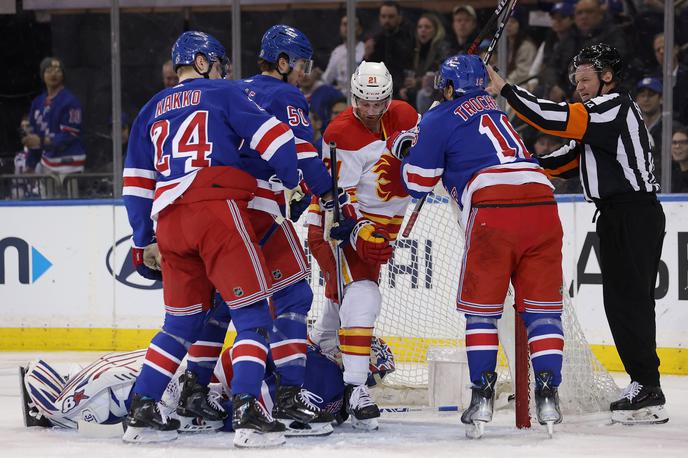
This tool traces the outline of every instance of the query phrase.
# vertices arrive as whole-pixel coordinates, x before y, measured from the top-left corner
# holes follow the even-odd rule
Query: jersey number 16
[[[507,163],[515,161],[517,157],[529,159],[530,155],[521,138],[509,121],[505,114],[501,114],[498,124],[489,114],[482,114],[480,121],[479,133],[487,135],[494,147],[501,163]]]

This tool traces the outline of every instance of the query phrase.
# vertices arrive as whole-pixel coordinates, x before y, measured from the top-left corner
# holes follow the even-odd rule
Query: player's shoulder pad
[[[393,126],[392,131],[405,130],[411,129],[418,123],[419,115],[415,108],[406,102],[399,100],[392,100],[392,101],[388,110],[388,118]]]
[[[361,138],[364,134],[365,130],[360,121],[354,116],[352,108],[349,107],[329,123],[323,135],[323,146],[332,141],[337,143],[338,147],[352,150],[360,148],[355,146],[361,143]]]

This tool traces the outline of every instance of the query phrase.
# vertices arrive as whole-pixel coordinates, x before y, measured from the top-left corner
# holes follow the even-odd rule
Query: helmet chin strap
[[[208,61],[209,62],[209,66],[207,71],[203,73],[197,65],[195,59],[194,60],[192,64],[192,65],[194,69],[198,74],[202,75],[205,79],[209,79],[209,74],[212,68],[212,62]]]

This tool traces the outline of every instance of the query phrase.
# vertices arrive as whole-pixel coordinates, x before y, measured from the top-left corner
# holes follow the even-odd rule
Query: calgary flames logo
[[[396,158],[389,154],[385,153],[380,158],[374,166],[372,170],[377,174],[377,194],[380,199],[384,201],[388,201],[394,198],[406,198],[408,195],[402,183],[400,168],[401,162]]]

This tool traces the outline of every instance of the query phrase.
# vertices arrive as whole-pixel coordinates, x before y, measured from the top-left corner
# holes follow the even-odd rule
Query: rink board
[[[55,201],[34,203],[14,202],[0,204],[0,304],[3,319],[0,329],[0,350],[120,350],[144,347],[161,323],[163,304],[160,284],[143,279],[133,270],[129,258],[131,232],[124,207],[117,201]],[[621,369],[604,314],[593,218],[594,207],[575,196],[564,196],[559,199],[559,210],[565,234],[563,268],[579,320],[594,351],[609,369]],[[688,319],[688,195],[662,196],[667,219],[667,229],[656,292],[657,337],[663,372],[688,373],[685,325]],[[427,278],[436,278],[438,266],[456,264],[457,254],[436,251],[432,253],[434,263],[426,263],[419,254],[419,281],[412,282],[404,276],[392,284],[384,270],[381,283],[383,298],[387,288],[401,289],[407,304],[423,304],[430,286],[452,300],[434,306],[454,308],[455,283],[428,282]],[[420,336],[433,336],[445,341],[455,336],[437,334],[431,329],[422,330],[416,335],[403,335],[387,327],[391,342],[404,342],[399,348],[417,346],[424,348],[435,343]],[[446,211],[447,202],[440,200],[425,206],[419,222],[432,220],[434,212]],[[407,248],[414,246],[429,246],[426,240],[415,240],[412,234]],[[317,298],[321,289],[316,271],[311,278]],[[403,361],[404,354],[396,354]]]

